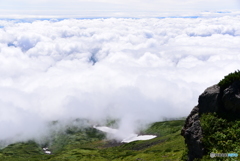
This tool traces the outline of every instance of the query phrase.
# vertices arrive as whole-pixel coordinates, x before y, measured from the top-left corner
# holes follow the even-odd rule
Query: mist
[[[104,124],[107,118],[119,120],[119,131],[133,133],[150,123],[168,118],[175,118],[187,116],[191,110],[198,102],[198,97],[207,87],[217,83],[227,74],[239,69],[240,59],[239,47],[240,37],[240,17],[236,15],[228,16],[223,15],[216,18],[207,17],[193,18],[167,18],[161,19],[153,18],[143,19],[119,18],[97,19],[35,20],[31,22],[22,22],[18,20],[0,20],[0,130],[0,140],[6,144],[31,139],[40,140],[50,134],[49,122],[58,120],[63,126],[72,124],[72,120],[79,118],[89,120],[88,126],[95,124]]]

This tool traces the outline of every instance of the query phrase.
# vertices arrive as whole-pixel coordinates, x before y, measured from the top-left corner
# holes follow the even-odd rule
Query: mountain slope
[[[52,153],[51,155],[45,154],[41,146],[32,141],[24,143],[18,143],[10,145],[0,151],[0,160],[9,161],[23,161],[21,160],[38,161],[44,160],[53,161],[75,161],[82,160],[89,161],[93,160],[101,161],[140,160],[160,161],[165,160],[180,160],[180,159],[185,148],[183,137],[180,135],[180,131],[184,123],[184,120],[173,120],[171,121],[157,122],[153,124],[147,129],[141,132],[147,134],[154,134],[159,136],[153,139],[144,141],[136,141],[124,144],[123,143],[119,143],[113,140],[109,141],[104,139],[105,134],[93,128],[78,129],[74,127],[69,128],[63,133],[59,133],[54,136],[52,143],[48,148],[50,149]]]

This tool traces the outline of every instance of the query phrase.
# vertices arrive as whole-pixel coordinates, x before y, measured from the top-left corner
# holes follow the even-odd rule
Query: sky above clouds
[[[65,17],[69,16],[78,17],[129,17],[134,16],[138,17],[155,16],[166,16],[162,13],[167,13],[166,15],[174,16],[192,11],[219,11],[240,10],[240,2],[237,0],[193,0],[167,0],[169,1],[161,0],[114,0],[116,1],[108,0],[37,0],[33,1],[29,0],[11,0],[5,1],[1,0],[0,9],[0,13],[7,16],[12,15],[19,15],[52,16],[56,16]]]

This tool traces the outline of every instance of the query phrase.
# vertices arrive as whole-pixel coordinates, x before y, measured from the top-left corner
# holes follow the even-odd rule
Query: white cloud
[[[199,18],[195,19],[187,18],[145,19],[90,19],[80,20],[70,19],[59,21],[35,21],[31,23],[24,23],[7,20],[0,22],[0,32],[2,36],[0,40],[0,125],[2,129],[10,129],[5,133],[0,135],[0,139],[13,138],[21,134],[20,139],[33,137],[39,130],[46,131],[45,121],[53,120],[66,120],[76,118],[86,118],[98,121],[108,117],[119,118],[121,122],[120,129],[133,129],[138,126],[135,121],[151,122],[159,121],[165,117],[175,117],[186,116],[197,102],[197,98],[205,88],[218,82],[225,75],[239,68],[240,56],[239,50],[240,34],[239,16],[226,16],[215,18]]]

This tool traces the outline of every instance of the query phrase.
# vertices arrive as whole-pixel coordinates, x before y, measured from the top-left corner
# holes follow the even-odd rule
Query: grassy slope
[[[159,136],[151,140],[143,141],[137,141],[126,144],[119,144],[114,142],[104,141],[104,134],[96,130],[91,128],[83,130],[72,128],[68,129],[66,133],[62,133],[54,135],[53,144],[49,147],[53,154],[49,155],[44,154],[40,147],[35,143],[31,141],[27,143],[19,143],[10,145],[0,151],[0,160],[7,161],[36,161],[46,160],[53,161],[89,161],[93,160],[102,161],[118,161],[122,160],[129,161],[143,160],[152,161],[161,161],[180,160],[185,147],[183,138],[180,134],[180,131],[184,123],[184,120],[175,120],[171,121],[159,122],[153,124],[152,126],[142,133],[149,134],[155,134]]]

